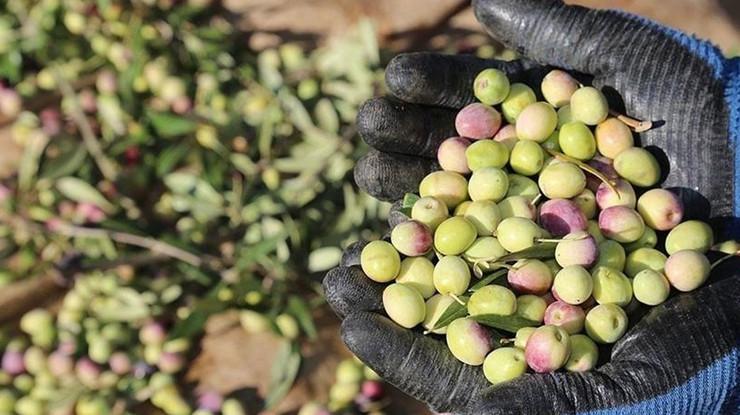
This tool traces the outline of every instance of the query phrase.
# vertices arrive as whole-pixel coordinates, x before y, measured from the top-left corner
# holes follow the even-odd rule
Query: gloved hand
[[[547,64],[591,76],[593,85],[606,91],[612,107],[637,118],[655,121],[656,128],[640,135],[641,146],[653,146],[663,152],[666,176],[662,186],[678,190],[687,208],[687,217],[706,218],[711,215],[721,234],[733,231],[731,218],[740,216],[740,182],[735,158],[737,138],[740,133],[740,60],[725,60],[716,48],[641,18],[613,11],[598,11],[564,5],[558,0],[474,0],[476,16],[493,35],[526,58],[510,63],[481,60],[473,57],[415,54],[401,55],[390,63],[385,77],[393,97],[370,100],[357,118],[362,137],[375,149],[359,162],[355,172],[356,182],[371,194],[385,200],[397,200],[407,192],[415,192],[421,178],[437,168],[434,157],[439,142],[453,135],[456,110],[473,101],[471,84],[476,74],[486,67],[502,68],[513,80],[538,85]],[[597,412],[602,413],[738,413],[740,409],[740,322],[740,261],[728,261],[714,270],[711,281],[720,280],[696,292],[677,296],[651,311],[613,349],[609,363],[585,374],[562,373],[529,375],[493,388],[485,381],[481,369],[461,364],[449,353],[443,339],[400,328],[382,315],[381,287],[364,276],[359,266],[360,243],[348,249],[340,266],[329,273],[324,283],[328,301],[343,319],[342,336],[351,350],[392,384],[441,411],[476,414]],[[403,218],[396,211],[391,218],[394,222]]]

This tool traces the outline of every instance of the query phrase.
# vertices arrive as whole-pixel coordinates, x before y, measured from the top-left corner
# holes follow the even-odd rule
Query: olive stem
[[[461,305],[464,306],[466,306],[466,303],[459,298],[456,294],[450,294],[451,299],[452,298]]]
[[[737,253],[730,253],[732,254],[727,254],[719,259],[712,263],[710,267],[710,270],[714,270],[716,266],[717,266],[729,259],[735,256],[737,256]]]
[[[579,160],[569,156],[562,153],[547,149],[546,151],[555,158],[574,164],[581,169],[597,177],[601,181],[607,185],[613,192],[619,194],[615,186],[603,173],[591,166]]]
[[[641,133],[647,131],[651,129],[653,125],[652,121],[641,121],[619,113],[615,111],[610,111],[610,115],[615,117],[633,129],[637,133]]]
[[[482,278],[483,274],[483,271],[480,266],[480,262],[478,262],[476,261],[473,265],[472,269],[474,274],[478,279]]]
[[[59,234],[71,237],[102,238],[109,238],[119,243],[136,246],[150,250],[152,252],[174,258],[191,265],[195,267],[200,267],[203,262],[199,256],[164,242],[152,238],[144,237],[128,233],[96,228],[89,228],[70,225],[65,223],[57,227],[53,232]]]
[[[536,239],[537,242],[552,243],[559,243],[565,240],[563,239],[546,239],[542,238],[544,239]]]
[[[58,84],[63,97],[69,102],[69,116],[78,127],[84,145],[98,167],[102,175],[109,181],[115,181],[118,173],[118,169],[112,160],[107,157],[104,153],[101,145],[94,133],[90,123],[82,110],[76,93],[68,81],[63,77],[58,69],[54,67],[53,76]]]
[[[485,266],[486,270],[490,272],[493,267],[500,268],[504,268],[508,270],[512,269],[513,267],[505,263],[501,262],[491,262],[498,258],[494,258],[492,259],[479,259],[473,263],[473,272],[476,277],[480,279],[483,275],[484,271],[482,266]]]

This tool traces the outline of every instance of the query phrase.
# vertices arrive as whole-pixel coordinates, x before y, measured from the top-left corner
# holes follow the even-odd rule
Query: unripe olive
[[[588,336],[596,342],[606,344],[613,343],[623,336],[627,328],[628,319],[626,314],[622,308],[615,304],[601,304],[591,309],[586,316],[585,326]]]
[[[570,102],[570,109],[573,118],[588,125],[594,126],[604,121],[608,117],[609,111],[608,104],[606,98],[601,91],[592,87],[582,87],[572,94]]]
[[[706,223],[696,220],[690,220],[680,224],[671,230],[666,238],[665,245],[666,251],[669,255],[681,250],[689,249],[704,253],[708,251],[714,243],[714,236],[711,227]]]
[[[470,270],[467,263],[462,258],[455,256],[446,256],[441,258],[435,266],[433,275],[434,285],[438,292],[443,295],[453,294],[454,295],[462,295],[468,288],[470,281]]]
[[[420,293],[411,287],[398,283],[387,286],[383,292],[383,305],[387,315],[395,322],[401,326],[407,328],[412,328],[424,321],[426,308],[423,298]]]
[[[390,243],[379,240],[371,242],[364,247],[361,254],[361,266],[365,274],[373,280],[381,283],[391,281],[395,279],[400,269],[400,256],[394,247]]]
[[[593,296],[597,303],[602,304],[616,304],[622,307],[627,306],[632,299],[632,285],[630,280],[620,271],[604,266],[598,266],[592,271],[593,291]]]
[[[515,313],[517,305],[516,297],[512,291],[502,286],[496,285],[489,285],[478,290],[473,293],[467,303],[468,311],[471,316],[490,314],[505,315],[511,315]]]
[[[502,104],[502,112],[507,122],[513,125],[516,121],[522,111],[528,106],[536,102],[536,96],[531,87],[521,83],[515,83],[510,85],[510,90],[508,95]]]
[[[429,174],[422,180],[419,186],[419,193],[421,197],[425,197],[430,196],[438,199],[447,205],[450,210],[468,198],[467,192],[468,184],[464,177],[458,173],[449,171],[437,171]]]
[[[492,348],[491,338],[489,334],[483,326],[471,319],[467,318],[461,318],[451,322],[447,329],[446,340],[448,347],[451,352],[457,359],[466,364],[476,366],[483,364],[485,358]]]
[[[621,152],[614,161],[614,168],[620,176],[624,178],[634,185],[642,187],[650,187],[658,183],[661,175],[660,167],[654,156],[649,152],[643,148],[637,147],[632,147]]]
[[[426,299],[434,295],[436,292],[433,281],[433,276],[434,266],[430,260],[424,257],[410,257],[404,259],[401,263],[401,268],[395,282],[402,283],[415,289]]]
[[[504,382],[514,379],[522,375],[526,372],[527,366],[524,351],[518,348],[512,347],[504,347],[492,351],[486,358],[483,364],[484,374],[488,381],[495,385]]]
[[[439,225],[434,235],[434,245],[437,251],[445,255],[457,255],[463,253],[475,240],[478,233],[475,226],[465,217],[455,216],[446,220]]]

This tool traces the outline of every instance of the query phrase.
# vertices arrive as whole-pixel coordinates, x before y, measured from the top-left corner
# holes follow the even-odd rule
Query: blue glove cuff
[[[698,373],[683,384],[662,395],[631,405],[589,412],[586,415],[626,415],[633,414],[637,415],[654,414],[740,414],[740,352],[735,347],[728,355]]]
[[[740,217],[740,58],[734,58],[725,61],[723,76],[726,82],[725,98],[727,102],[729,110],[729,138],[734,150],[734,211],[735,217]]]

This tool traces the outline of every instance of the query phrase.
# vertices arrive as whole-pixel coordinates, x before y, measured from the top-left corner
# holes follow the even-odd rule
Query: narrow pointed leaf
[[[554,157],[560,160],[568,162],[574,164],[581,169],[593,175],[608,186],[613,193],[619,195],[615,187],[614,183],[605,176],[605,175],[595,168],[577,159],[556,151],[550,150],[548,148],[547,152]]]
[[[295,380],[299,370],[301,362],[301,357],[297,344],[286,343],[276,359],[272,370],[270,383],[268,389],[268,394],[265,400],[265,409],[271,409],[280,402],[290,390]]]
[[[512,333],[516,333],[520,329],[524,327],[535,327],[541,325],[541,323],[524,318],[517,315],[505,316],[493,314],[482,315],[472,316],[471,318],[477,322],[486,326]]]
[[[421,197],[417,195],[412,193],[406,193],[403,200],[401,208],[401,212],[410,218],[411,215],[411,211],[414,205]]]
[[[482,279],[477,283],[470,288],[470,291],[476,291],[484,287],[489,285],[499,278],[507,274],[508,270],[507,269],[503,269],[495,272],[489,275]]]
[[[555,253],[556,243],[548,242],[538,244],[526,249],[506,255],[497,259],[497,262],[507,262],[516,261],[522,259],[548,259],[553,258]]]
[[[75,177],[65,177],[59,179],[56,184],[58,190],[67,198],[77,202],[84,202],[93,204],[105,211],[109,213],[114,211],[115,207],[94,187],[85,181]]]
[[[465,317],[467,314],[467,307],[457,302],[453,302],[445,311],[440,317],[432,329],[435,330],[445,327],[455,320],[459,318]],[[463,302],[467,303],[469,297],[465,296],[461,296],[459,297]]]

